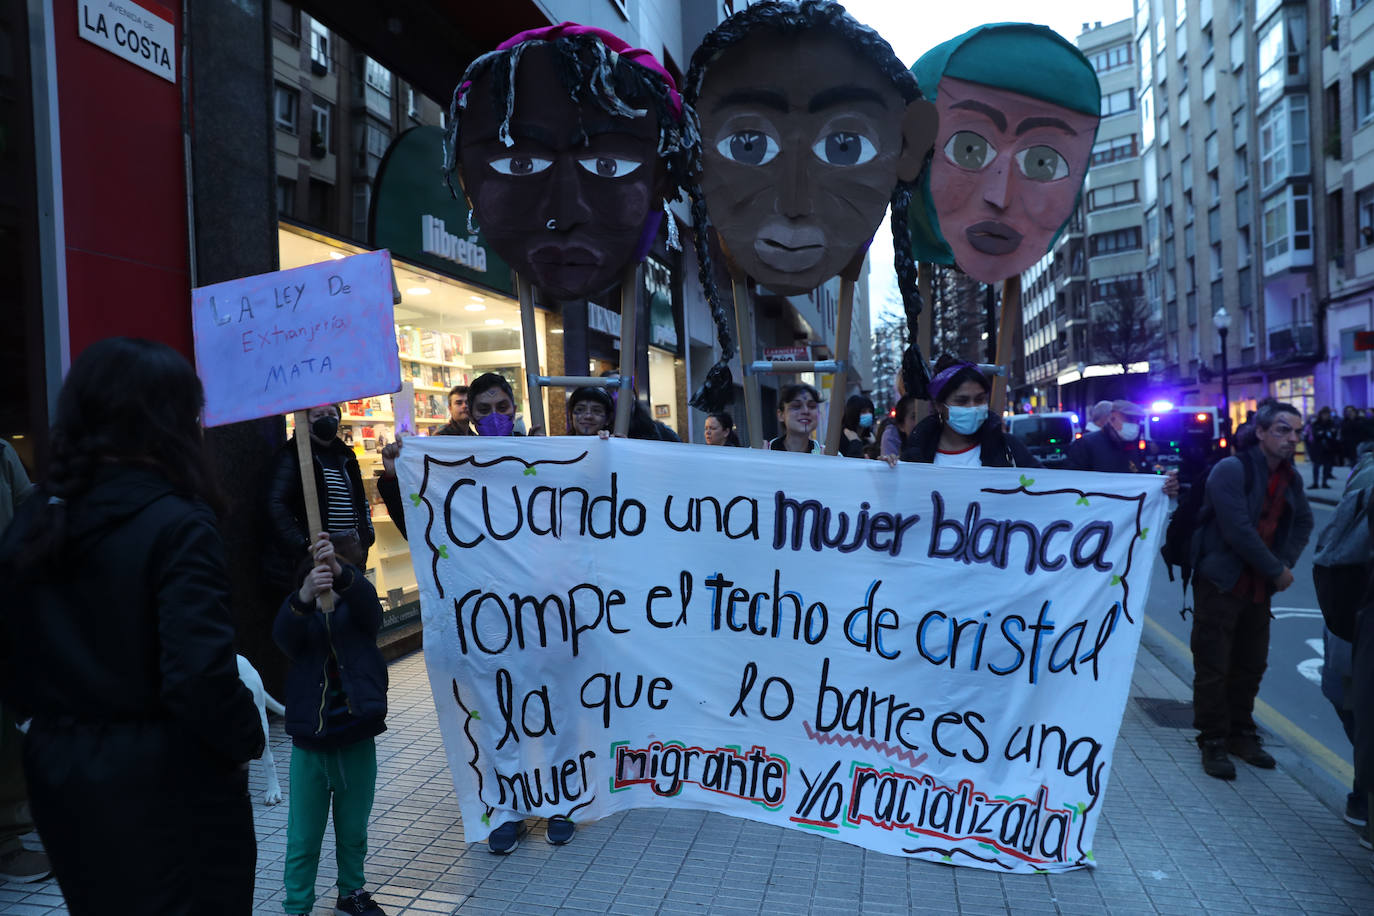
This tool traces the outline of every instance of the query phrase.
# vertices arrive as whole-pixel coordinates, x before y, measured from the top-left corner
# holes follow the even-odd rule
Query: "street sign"
[[[175,66],[175,26],[162,15],[146,9],[130,0],[80,0],[78,12],[79,36],[172,83],[177,81]]]
[[[1358,331],[1355,335],[1354,349],[1357,351],[1374,351],[1374,331]]]
[[[809,361],[810,357],[809,347],[804,346],[778,347],[764,347],[763,352],[763,359],[769,361]]]

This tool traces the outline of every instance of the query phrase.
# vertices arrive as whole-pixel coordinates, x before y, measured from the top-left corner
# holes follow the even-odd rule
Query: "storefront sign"
[[[193,289],[193,325],[197,372],[206,390],[205,426],[210,427],[395,391],[401,387],[394,324],[391,254],[382,250]]]
[[[369,218],[369,246],[388,249],[399,259],[427,266],[441,273],[508,294],[514,290],[509,266],[485,246],[478,226],[475,232],[468,232],[468,208],[465,201],[454,198],[442,179],[443,153],[443,129],[427,125],[410,129],[394,139],[379,167]]]
[[[175,29],[173,23],[129,0],[78,0],[78,25],[80,37],[97,45],[172,83],[177,81],[175,66]]]
[[[790,347],[763,347],[763,359],[770,361],[806,361],[810,360],[809,348],[805,346],[794,346]]]
[[[645,261],[643,271],[643,281],[649,304],[650,344],[679,353],[679,338],[672,294],[672,270],[668,265],[651,255]]]
[[[588,317],[588,324],[590,329],[618,338],[621,330],[621,316],[615,312],[589,301],[587,305]]]
[[[468,843],[514,818],[560,814],[582,822],[640,806],[706,809],[829,837],[890,854],[1007,872],[1057,872],[1094,864],[1093,849],[1168,505],[1161,477],[1024,469],[900,467],[747,449],[672,448],[631,440],[422,438],[409,441],[397,465],[422,606],[426,663]]]

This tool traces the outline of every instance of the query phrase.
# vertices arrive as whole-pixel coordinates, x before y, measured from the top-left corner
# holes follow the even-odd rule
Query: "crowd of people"
[[[31,876],[55,872],[72,913],[102,912],[110,886],[137,886],[146,912],[247,913],[252,907],[256,849],[245,767],[265,747],[258,709],[236,670],[225,557],[215,515],[222,506],[199,428],[203,389],[187,361],[165,345],[114,337],[89,347],[74,363],[58,399],[48,474],[36,488],[7,447],[0,456],[6,484],[0,500],[0,569],[24,613],[0,614],[1,752],[12,758],[20,743],[12,723],[27,720],[19,804],[30,821],[0,822],[0,866]],[[294,435],[309,437],[321,530],[311,531],[294,436],[271,465],[265,503],[273,531],[271,578],[282,596],[272,635],[290,663],[285,684],[285,729],[293,744],[284,876],[287,913],[312,910],[323,834],[332,816],[336,838],[337,914],[380,914],[363,867],[377,772],[376,737],[386,729],[387,669],[376,643],[383,610],[364,572],[374,536],[357,461],[338,437],[339,408],[326,404],[309,410]],[[1219,779],[1235,778],[1233,756],[1261,768],[1274,767],[1252,715],[1266,661],[1271,598],[1294,583],[1293,568],[1314,529],[1313,515],[1291,460],[1304,428],[1294,407],[1269,400],[1255,411],[1253,445],[1215,464],[1201,481],[1204,493],[1192,540],[1196,596],[1194,709],[1203,769]],[[918,420],[919,402],[905,396],[881,423],[870,398],[851,395],[843,406],[841,447],[843,455],[962,468],[1039,466],[1026,447],[989,409],[991,383],[979,366],[945,356],[930,381],[930,414]],[[1348,819],[1366,821],[1374,725],[1362,721],[1359,697],[1369,694],[1372,614],[1363,613],[1360,637],[1343,657],[1340,642],[1327,641],[1332,660],[1329,691],[1356,744],[1357,782],[1349,798]],[[436,435],[518,436],[517,398],[505,377],[488,372],[450,394],[451,418]],[[1117,400],[1093,411],[1094,430],[1074,444],[1069,467],[1091,471],[1150,471],[1133,463],[1143,409]],[[822,399],[815,387],[799,382],[781,387],[769,450],[819,454]],[[587,386],[568,393],[566,435],[610,437],[619,389]],[[384,448],[379,494],[405,534],[395,462],[405,445],[399,439]],[[707,446],[740,446],[732,416],[714,412],[704,422]],[[630,436],[660,441],[676,439],[634,399]],[[487,842],[492,853],[510,854],[527,831],[523,819],[498,824]],[[544,836],[557,846],[574,840],[576,825],[555,817]],[[17,842],[36,823],[45,854]],[[16,773],[0,759],[5,791],[14,790]],[[1374,446],[1361,459],[1374,469]]]

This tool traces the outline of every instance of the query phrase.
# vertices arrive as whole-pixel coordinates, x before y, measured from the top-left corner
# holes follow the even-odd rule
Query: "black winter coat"
[[[1137,449],[1133,451],[1130,444],[1124,443],[1113,427],[1108,426],[1084,436],[1073,443],[1069,448],[1066,465],[1067,469],[1117,473],[1133,473],[1142,470],[1138,459],[1144,454]]]
[[[223,544],[212,513],[205,503],[176,494],[168,480],[152,470],[111,464],[98,471],[93,487],[68,505],[68,561],[54,571],[13,569],[13,555],[47,498],[28,500],[0,546],[0,567],[9,591],[0,618],[4,696],[22,714],[40,720],[72,720],[84,723],[157,723],[160,728],[201,746],[207,758],[227,768],[259,756],[265,741],[252,695],[238,679]]]
[[[311,538],[308,528],[300,478],[300,468],[296,441],[293,435],[278,453],[269,473],[267,489],[267,508],[273,549],[264,550],[264,568],[269,581],[279,592],[299,587],[299,581],[293,582],[298,567],[308,554]],[[327,491],[322,462],[318,453],[322,450],[330,451],[342,459],[342,465],[349,480],[355,520],[361,544],[365,551],[375,543],[375,535],[358,462],[352,450],[336,437],[324,450],[313,441],[316,485],[322,519],[326,517],[325,495]]]
[[[997,418],[989,417],[979,431],[980,447],[980,464],[985,467],[1042,467],[1041,463],[1030,453],[1024,442],[1015,435],[1005,432]],[[900,457],[904,461],[932,463],[937,452],[943,424],[938,416],[930,415],[918,422],[903,444]]]
[[[351,715],[358,720],[384,719],[387,708],[388,670],[376,642],[383,613],[374,587],[357,568],[344,565],[344,578],[350,577],[330,615],[316,609],[301,614],[288,596],[279,609],[273,629],[273,639],[292,662],[287,673],[283,701],[286,708],[285,731],[292,736],[316,737],[324,731],[323,712],[327,705],[326,667],[331,650],[337,659],[340,677]]]

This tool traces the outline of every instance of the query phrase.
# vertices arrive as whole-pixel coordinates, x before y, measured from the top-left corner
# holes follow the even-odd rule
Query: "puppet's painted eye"
[[[527,156],[525,157],[504,157],[491,160],[489,164],[496,171],[504,175],[525,176],[539,173],[550,167],[552,160],[544,158]]]
[[[1038,145],[1018,152],[1014,157],[1024,175],[1033,181],[1048,182],[1068,177],[1068,168],[1063,156],[1050,146]]]
[[[878,153],[874,145],[868,138],[854,132],[836,132],[827,135],[813,145],[812,150],[819,159],[831,165],[848,166],[863,164],[873,159]]]
[[[577,160],[579,165],[588,172],[599,177],[608,178],[622,178],[628,176],[637,170],[642,163],[638,160],[608,157],[588,157]]]
[[[761,132],[749,130],[742,130],[731,134],[717,143],[717,151],[726,158],[747,165],[763,165],[775,158],[780,150],[776,140]]]
[[[985,138],[973,131],[958,131],[947,142],[944,150],[948,159],[959,167],[970,170],[980,170],[988,165],[996,157],[997,151]]]

